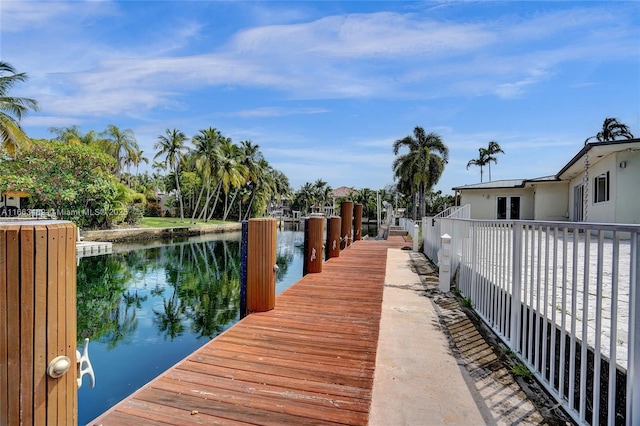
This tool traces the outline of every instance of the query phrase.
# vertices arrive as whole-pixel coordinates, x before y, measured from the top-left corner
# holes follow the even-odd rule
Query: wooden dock
[[[367,425],[374,375],[387,252],[387,248],[407,246],[407,242],[400,236],[386,241],[365,240],[357,242],[324,264],[322,273],[308,274],[277,297],[275,310],[251,314],[92,422],[96,425],[161,425],[222,424],[301,425],[314,424]]]

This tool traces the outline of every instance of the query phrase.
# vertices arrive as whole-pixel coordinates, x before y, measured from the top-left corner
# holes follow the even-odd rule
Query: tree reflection
[[[126,291],[131,275],[131,270],[128,266],[124,254],[115,254],[107,256],[100,256],[88,259],[82,259],[77,268],[77,319],[78,343],[87,338],[95,340],[119,328],[115,321],[120,316],[114,315],[119,307],[121,295]]]
[[[172,340],[182,334],[185,328],[183,323],[184,315],[184,306],[176,296],[175,291],[170,299],[165,299],[163,302],[164,312],[159,312],[154,309],[155,318],[155,322],[158,326],[159,330],[163,335],[165,339],[168,337]]]
[[[173,340],[188,331],[200,337],[213,338],[237,319],[239,311],[240,275],[240,243],[236,241],[219,241],[187,242],[164,246],[94,257],[84,258],[79,262],[77,284],[78,340],[79,344],[85,337],[103,342],[111,349],[121,343],[130,343],[139,324],[138,317],[151,316],[159,334],[166,339]],[[292,252],[280,252],[276,258],[281,274],[286,271],[293,258]]]

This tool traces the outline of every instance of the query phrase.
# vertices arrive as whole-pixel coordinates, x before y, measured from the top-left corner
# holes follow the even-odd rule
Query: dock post
[[[362,239],[362,221],[363,209],[363,205],[359,203],[354,205],[354,241],[358,241]]]
[[[327,260],[335,257],[339,257],[340,249],[341,217],[337,216],[331,216],[327,221],[326,253],[326,258]]]
[[[353,201],[343,201],[341,205],[341,249],[344,249],[350,246],[352,241],[352,230],[353,208]]]
[[[275,307],[275,282],[277,269],[276,260],[277,220],[272,218],[257,218],[248,220],[247,251],[247,286],[246,307],[247,313],[268,311]]]
[[[77,377],[78,373],[76,351],[76,228],[73,223],[64,221],[25,221],[0,224],[0,390],[0,425],[37,424],[77,425]]]
[[[305,220],[304,260],[303,265],[303,276],[309,273],[315,273],[322,272],[323,256],[323,247],[324,227],[325,217],[310,217]]]

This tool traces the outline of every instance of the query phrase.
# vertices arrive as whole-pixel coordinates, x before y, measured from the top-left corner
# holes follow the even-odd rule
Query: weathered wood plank
[[[2,228],[0,231],[0,386],[4,387],[8,386],[8,331],[7,302],[8,298],[7,289],[7,267],[8,245],[6,229]],[[9,415],[8,411],[9,401],[9,391],[0,393],[0,424],[8,424]]]
[[[48,238],[47,265],[47,363],[58,355],[57,350],[57,330],[50,324],[57,324],[58,318],[58,294],[57,290],[58,264],[58,243],[59,233],[57,225],[51,225],[48,228],[47,240]],[[47,392],[51,401],[57,401],[60,393],[58,387],[58,380],[47,376]],[[51,403],[47,405],[47,423],[57,423],[59,419],[58,416],[59,404]]]
[[[131,424],[253,424],[344,424],[367,425],[375,365],[387,248],[399,246],[397,242],[373,241],[359,241],[323,265],[322,272],[307,275],[276,298],[274,310],[251,314],[97,419],[94,424],[110,425]]]
[[[44,373],[47,367],[47,349],[46,344],[47,328],[47,226],[35,226],[35,260],[34,264],[35,270],[34,284],[35,282],[34,297],[35,314],[34,319],[34,335],[35,339],[34,350],[34,370],[42,373],[34,375],[34,416],[35,424],[46,424],[46,417],[47,377]]]
[[[63,319],[64,331],[63,335],[65,343],[64,347],[65,355],[69,357],[72,363],[76,361],[77,333],[77,311],[76,306],[77,302],[76,285],[76,245],[77,231],[74,223],[68,223],[64,225],[65,231],[65,239],[64,244],[65,250],[63,261],[65,272],[65,281],[59,282],[59,285],[65,288],[64,310],[65,314]],[[63,376],[66,399],[66,410],[65,417],[67,424],[77,425],[77,370],[76,365],[72,364],[72,368]]]
[[[19,285],[20,281],[20,247],[19,226],[11,226],[6,228],[7,246],[7,256],[6,260],[7,268],[6,282],[7,290],[7,332],[8,342],[18,342],[20,339],[20,290]],[[8,353],[7,365],[8,371],[7,377],[8,415],[9,419],[19,419],[21,408],[19,399],[20,397],[20,371],[21,367],[20,352],[20,347],[8,343],[7,353]]]
[[[33,386],[34,368],[33,350],[34,346],[34,291],[35,279],[34,262],[35,248],[33,227],[22,227],[20,234],[20,326],[21,331],[20,358],[20,394],[21,420],[25,425],[34,423],[33,412],[33,398],[34,390]]]

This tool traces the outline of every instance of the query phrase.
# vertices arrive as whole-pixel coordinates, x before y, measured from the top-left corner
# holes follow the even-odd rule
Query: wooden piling
[[[307,275],[309,273],[317,273],[322,272],[323,256],[324,223],[326,219],[323,217],[310,217],[305,220],[304,263],[303,261],[303,275]]]
[[[351,245],[353,236],[352,235],[353,206],[353,201],[343,201],[341,205],[341,249],[344,249]]]
[[[362,239],[362,221],[363,209],[363,205],[359,203],[354,205],[354,241],[358,241]]]
[[[331,216],[327,221],[326,253],[326,258],[328,259],[340,256],[340,249],[341,217],[337,216]]]
[[[52,221],[0,223],[0,390],[0,424],[56,424],[77,425],[76,310],[76,227],[72,222]],[[47,375],[47,368],[54,359],[61,356],[68,358],[69,369],[58,378]]]
[[[247,297],[246,308],[248,313],[255,312],[264,312],[275,308],[276,251],[277,229],[277,221],[272,218],[257,218],[248,220],[247,257]]]

